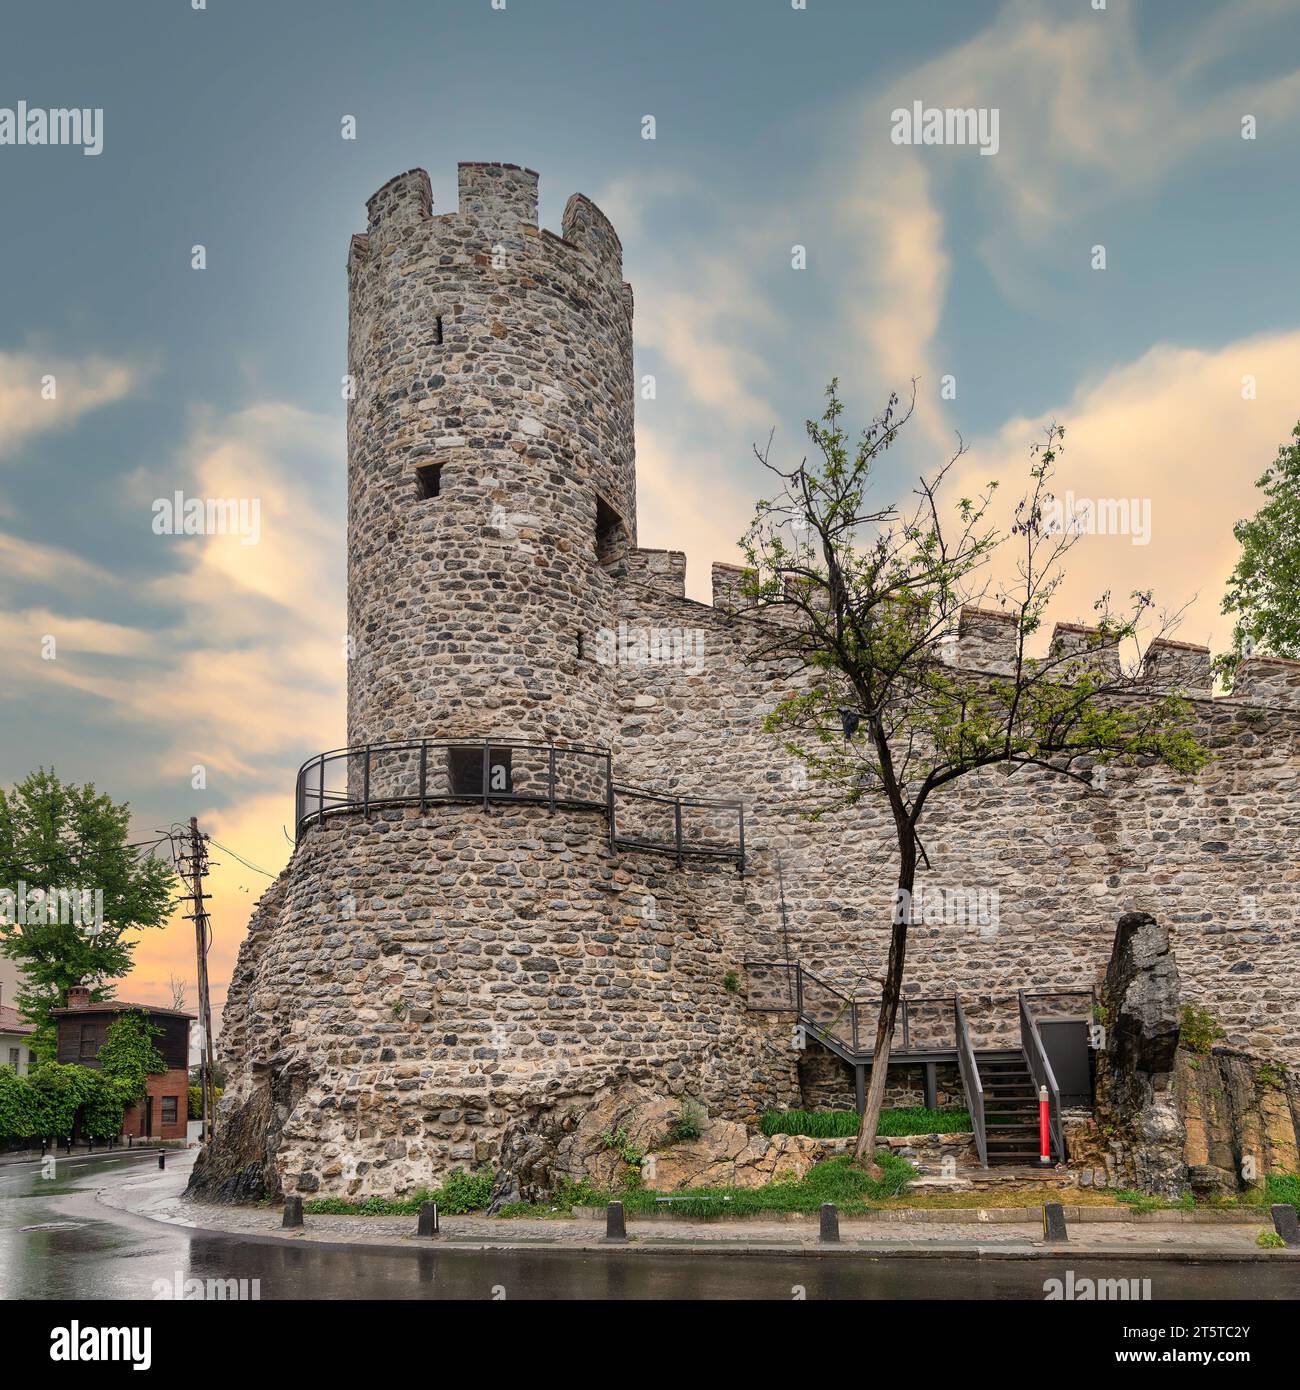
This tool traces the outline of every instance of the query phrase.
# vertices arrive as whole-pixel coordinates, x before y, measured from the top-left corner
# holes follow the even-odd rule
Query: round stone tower
[[[432,737],[486,736],[601,743],[609,726],[605,708],[612,672],[592,659],[592,635],[612,622],[612,573],[635,534],[631,289],[622,279],[620,243],[608,219],[582,194],[568,200],[561,237],[537,227],[537,174],[506,164],[462,163],[457,212],[434,216],[428,174],[418,168],[394,178],[369,199],[369,232],[354,237],[350,249],[348,580],[350,744]]]

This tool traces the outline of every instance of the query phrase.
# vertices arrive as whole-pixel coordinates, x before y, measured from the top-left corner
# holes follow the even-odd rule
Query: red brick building
[[[121,1001],[90,1003],[90,990],[82,986],[68,989],[68,1006],[49,1010],[57,1025],[57,1062],[99,1068],[98,1051],[106,1040],[108,1028],[126,1012],[142,1013],[159,1033],[153,1040],[167,1067],[167,1072],[149,1076],[147,1096],[140,1104],[127,1107],[123,1120],[123,1134],[141,1138],[171,1140],[187,1138],[189,1035],[194,1016],[180,1011]]]

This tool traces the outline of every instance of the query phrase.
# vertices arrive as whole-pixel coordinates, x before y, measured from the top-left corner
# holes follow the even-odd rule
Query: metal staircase
[[[1039,1162],[1039,1087],[1048,1089],[1050,1154],[1055,1163],[1065,1158],[1060,1092],[1039,1025],[1038,1000],[1091,997],[1081,992],[1012,995],[1019,1005],[1020,1047],[1014,1047],[1009,1008],[998,1034],[1005,1033],[1009,1045],[975,1048],[963,1003],[957,995],[901,999],[889,1066],[921,1066],[924,1070],[927,1108],[937,1108],[936,1067],[941,1063],[957,1064],[982,1166]],[[748,1007],[758,1012],[791,1013],[804,1038],[819,1044],[853,1067],[859,1114],[865,1109],[866,1071],[871,1067],[880,1000],[856,998],[795,961],[747,961]]]

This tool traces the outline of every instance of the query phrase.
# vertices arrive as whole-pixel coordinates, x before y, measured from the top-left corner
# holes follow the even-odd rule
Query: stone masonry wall
[[[414,810],[333,819],[306,832],[279,886],[253,920],[227,1009],[220,1054],[232,1071],[221,1118],[228,1124],[245,1108],[264,1109],[258,1093],[286,1073],[302,1078],[295,1106],[284,1119],[274,1162],[285,1191],[395,1192],[438,1180],[454,1167],[491,1163],[510,1119],[576,1094],[596,1092],[625,1078],[698,1097],[723,1118],[748,1119],[769,1106],[796,1103],[796,1060],[776,1026],[749,1014],[724,977],[739,965],[729,948],[729,922],[743,910],[746,884],[730,865],[679,870],[655,856],[610,855],[599,814],[447,807],[422,816]]]
[[[348,567],[348,743],[488,737],[590,743],[602,759],[574,776],[574,800],[592,800],[609,747],[616,781],[665,793],[744,798],[747,872],[726,862],[611,849],[603,810],[461,804],[341,812],[304,826],[290,864],[256,910],[232,980],[219,1047],[229,1078],[213,1147],[196,1168],[195,1188],[238,1198],[282,1191],[385,1195],[439,1182],[454,1166],[497,1165],[517,1152],[544,1173],[554,1135],[620,1085],[697,1098],[724,1120],[750,1121],[767,1106],[797,1106],[806,1095],[835,1092],[835,1079],[794,1048],[791,1015],[746,1009],[747,961],[794,961],[868,1000],[882,975],[894,881],[893,830],[876,804],[807,821],[816,793],[761,719],[802,677],[773,663],[753,664],[754,634],[738,607],[740,571],[716,565],[712,606],[686,600],[684,555],[636,548],[631,299],[613,227],[587,198],[569,199],[560,236],[537,228],[537,175],[510,164],[462,164],[457,211],[434,215],[428,175],[416,169],[388,182],[369,202],[369,227],[350,247]],[[1096,792],[1036,771],[972,775],[935,794],[923,830],[927,886],[997,894],[997,919],[975,926],[919,924],[910,935],[910,998],[960,993],[978,1046],[1016,1042],[1016,989],[1090,989],[1105,966],[1119,913],[1146,908],[1171,925],[1186,997],[1210,1006],[1239,1050],[1300,1064],[1300,930],[1296,927],[1300,665],[1254,659],[1243,664],[1234,699],[1209,699],[1207,652],[1165,643],[1149,663],[1151,688],[1174,681],[1194,691],[1198,728],[1217,756],[1194,780],[1149,768],[1113,769]],[[410,794],[415,755],[352,756],[331,769],[331,793]],[[1000,613],[964,613],[954,658],[971,672],[1007,670],[1009,625]],[[665,814],[662,804],[632,799],[618,809],[622,834]],[[521,753],[515,780],[540,785]],[[1059,642],[1087,640],[1067,625]]]
[[[1229,1045],[1296,1064],[1300,1059],[1300,936],[1296,908],[1300,830],[1300,711],[1251,698],[1194,698],[1196,731],[1215,756],[1193,780],[1156,768],[1108,768],[1102,791],[1037,770],[973,773],[935,795],[921,832],[932,868],[919,874],[920,885],[997,893],[998,922],[987,926],[918,925],[909,935],[908,991],[919,996],[960,993],[978,1046],[1017,1040],[1016,989],[1090,989],[1105,969],[1120,912],[1147,909],[1171,925],[1187,998],[1210,1007],[1226,1027]],[[743,615],[734,615],[734,570],[715,569],[716,608],[684,598],[685,566],[660,563],[633,571],[621,588],[620,620],[630,629],[681,628],[697,633],[692,662],[631,664],[617,669],[615,759],[629,777],[668,789],[744,797],[750,883],[746,916],[735,923],[737,953],[749,959],[798,960],[826,979],[868,996],[884,971],[895,870],[893,831],[882,806],[871,803],[812,822],[801,817],[817,800],[800,767],[760,725],[762,717],[797,680],[789,671],[746,661],[758,642]],[[981,634],[975,669],[1002,668],[994,641],[999,624],[963,622],[963,639]],[[1248,663],[1237,689],[1250,692],[1256,663]]]

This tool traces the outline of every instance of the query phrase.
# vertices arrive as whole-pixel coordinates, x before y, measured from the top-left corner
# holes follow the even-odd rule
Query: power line
[[[277,874],[268,871],[242,857],[239,853],[218,841],[213,836],[207,835],[208,841],[224,852],[232,856],[244,866],[273,880],[277,878]]]

